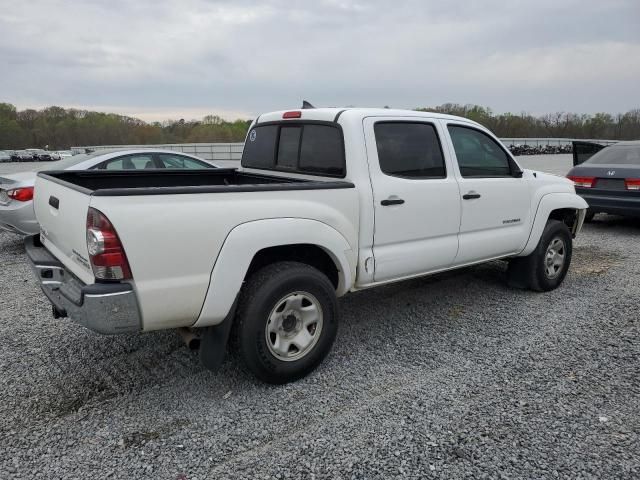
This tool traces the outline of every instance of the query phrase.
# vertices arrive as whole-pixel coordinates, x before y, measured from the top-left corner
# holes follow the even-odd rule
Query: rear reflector
[[[93,272],[96,279],[105,280],[122,280],[131,279],[132,276],[125,252],[116,231],[111,223],[106,216],[96,209],[90,207],[87,216],[87,228],[86,235],[88,251]]]
[[[25,187],[23,188],[19,188],[7,191],[8,197],[12,199],[17,201],[24,202],[29,201],[33,199],[34,191],[34,187]]]
[[[640,179],[625,179],[625,188],[628,190],[640,191]]]
[[[284,113],[282,118],[285,119],[294,119],[301,118],[302,114],[302,112],[298,111],[290,111]]]
[[[573,181],[576,187],[587,188],[592,188],[595,182],[596,178],[594,177],[569,176],[567,178]]]

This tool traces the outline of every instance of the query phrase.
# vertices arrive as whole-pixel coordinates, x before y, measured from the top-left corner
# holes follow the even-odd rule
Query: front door
[[[459,238],[459,248],[454,265],[462,265],[504,256],[521,251],[528,238],[531,224],[531,200],[527,178],[523,178],[521,170],[498,141],[485,132],[469,125],[452,122],[447,122],[447,128],[450,134],[451,142],[450,146],[457,160],[456,166],[462,201],[462,214]]]
[[[426,118],[409,118],[402,120],[380,117],[369,117],[364,122],[369,169],[373,191],[375,220],[373,253],[375,266],[374,281],[381,282],[413,276],[447,268],[452,264],[458,249],[458,233],[460,221],[460,195],[456,179],[446,155],[441,140],[443,133],[439,124]]]

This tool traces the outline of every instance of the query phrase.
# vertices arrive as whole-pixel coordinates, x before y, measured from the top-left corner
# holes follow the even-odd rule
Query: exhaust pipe
[[[181,337],[183,341],[188,348],[193,351],[198,350],[200,346],[200,336],[191,329],[185,327],[177,328],[177,332]]]

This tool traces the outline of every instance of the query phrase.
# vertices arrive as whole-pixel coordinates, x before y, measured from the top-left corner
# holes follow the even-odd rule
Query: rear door
[[[45,247],[74,274],[86,283],[93,283],[94,279],[88,256],[86,237],[86,218],[91,197],[88,192],[80,191],[39,176],[36,180],[35,187],[34,206],[36,217],[41,227],[41,240]]]
[[[382,282],[444,269],[451,265],[457,253],[460,218],[460,195],[455,177],[447,163],[441,141],[442,132],[437,122],[422,118],[408,118],[402,121],[397,118],[371,117],[364,120],[366,147],[373,191],[375,220],[374,235],[375,282]]]
[[[454,263],[458,266],[508,255],[521,251],[528,238],[531,220],[531,199],[528,181],[502,145],[493,137],[482,130],[468,124],[453,122],[446,122],[451,141],[450,147],[456,159],[456,171],[460,188],[462,209],[459,238],[459,250]]]

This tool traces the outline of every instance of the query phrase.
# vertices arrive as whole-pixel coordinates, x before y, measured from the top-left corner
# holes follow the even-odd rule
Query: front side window
[[[492,177],[511,176],[511,168],[509,158],[504,149],[500,147],[496,141],[481,131],[471,128],[449,124],[448,129],[451,137],[461,174],[464,177]]]
[[[282,170],[306,174],[345,177],[345,170],[344,142],[341,131],[336,125],[302,122],[289,122],[277,124],[260,125],[252,129],[248,134],[242,157],[242,167],[272,170]]]
[[[374,127],[379,161],[381,170],[388,175],[409,178],[446,178],[446,168],[438,136],[435,128],[432,124],[413,122],[377,122]]]

